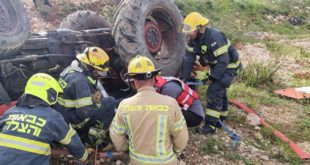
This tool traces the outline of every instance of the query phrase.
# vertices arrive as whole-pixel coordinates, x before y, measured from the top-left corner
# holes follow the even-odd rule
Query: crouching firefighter
[[[164,95],[166,95],[175,98],[175,99],[178,103],[181,109],[188,127],[195,127],[199,125],[204,118],[205,116],[203,108],[199,99],[198,98],[198,93],[192,89],[185,83],[179,79],[174,77],[170,77],[156,76],[155,81],[155,85],[156,91]]]
[[[205,116],[204,110],[198,97],[198,93],[189,87],[186,83],[179,79],[174,77],[169,77],[161,76],[157,75],[155,78],[155,82],[154,86],[157,92],[161,94],[169,96],[175,99],[178,103],[181,109],[187,125],[187,127],[195,127],[199,125],[203,120]],[[126,83],[128,83],[129,87],[135,91],[136,91],[133,81],[132,77],[131,79],[125,79]]]
[[[115,113],[116,105],[116,100],[112,97],[102,97],[97,87],[99,82],[99,77],[107,75],[109,68],[109,56],[105,52],[105,51],[98,47],[87,47],[83,53],[76,56],[77,60],[72,61],[71,65],[64,69],[64,71],[60,74],[59,83],[64,90],[63,96],[59,97],[58,101],[55,107],[65,117],[66,121],[72,124],[84,142],[84,137],[88,138],[87,132],[94,127],[101,129],[108,130],[110,124]]]
[[[209,86],[207,90],[207,107],[205,111],[206,117],[205,116],[206,124],[201,128],[201,132],[206,134],[215,132],[216,127],[220,126],[219,121],[221,119],[226,119],[228,108],[227,89],[231,84],[234,78],[241,70],[241,65],[238,53],[223,33],[213,28],[207,27],[209,20],[196,12],[193,12],[186,16],[183,22],[183,31],[189,39],[186,53],[183,62],[183,78],[186,80],[190,78],[190,75],[196,60],[196,55],[200,55],[200,63],[204,66],[209,65],[210,69],[209,75],[205,84]]]
[[[54,78],[44,73],[37,73],[29,79],[26,85],[24,94],[19,99],[15,107],[11,108],[4,114],[0,120],[0,164],[7,165],[5,164],[16,165],[42,164],[47,165],[49,164],[51,149],[50,145],[56,142],[65,145],[65,146],[73,156],[82,161],[86,160],[88,156],[88,151],[83,145],[79,137],[73,128],[66,123],[62,115],[50,107],[52,105],[56,103],[58,96],[63,90]]]
[[[179,162],[176,158],[186,146],[188,139],[188,133],[185,121],[178,104],[174,98],[157,93],[154,87],[155,80],[154,79],[160,70],[161,69],[156,69],[152,61],[146,57],[142,56],[135,56],[129,63],[127,76],[132,79],[136,89],[137,89],[137,94],[122,101],[119,106],[110,128],[110,136],[117,150],[121,150],[124,151],[129,150],[130,160],[130,164],[176,164]]]

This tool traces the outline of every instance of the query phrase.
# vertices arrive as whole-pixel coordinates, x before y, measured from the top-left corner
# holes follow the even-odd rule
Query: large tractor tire
[[[100,28],[111,28],[112,26],[107,19],[103,16],[95,12],[88,10],[80,10],[82,11],[78,11],[69,15],[61,22],[60,27],[61,28],[65,29],[78,30],[82,30]]]
[[[60,29],[69,29],[78,31],[83,30],[91,29],[104,28],[108,28],[112,29],[112,26],[105,16],[101,15],[98,13],[88,10],[82,10],[76,12],[69,15],[62,21],[60,25]],[[87,39],[95,43],[97,47],[98,46],[102,48],[114,48],[115,44],[115,40],[114,39],[111,35],[109,37],[107,34],[106,38],[98,38],[98,36],[91,37]]]
[[[105,86],[105,87],[109,93],[114,92],[122,88],[122,89],[127,87],[126,85],[124,88],[124,84],[121,79],[119,74],[121,71],[125,66],[123,62],[119,57],[119,55],[115,53],[115,41],[111,33],[110,35],[100,36],[95,35],[94,37],[89,38],[85,39],[95,44],[94,46],[98,46],[105,50],[109,56],[110,58],[110,65],[113,69],[113,71],[111,70],[109,71],[113,72],[113,75],[116,75],[117,79],[109,80],[111,79],[105,80],[106,83],[111,85]],[[69,15],[61,22],[60,27],[62,29],[81,30],[93,29],[102,28],[108,28],[112,29],[111,23],[104,16],[92,11],[86,10],[88,11],[78,11]]]
[[[178,74],[185,51],[185,36],[181,33],[182,17],[179,10],[173,1],[161,0],[123,0],[121,3],[115,17],[115,25],[113,31],[113,35],[116,42],[116,51],[127,64],[134,55],[144,55],[152,59],[157,67],[162,67],[162,75],[167,75],[174,76]]]
[[[23,6],[23,2],[20,0],[0,0],[0,59],[6,59],[13,58],[27,38],[29,33],[29,25],[27,15],[25,10]]]

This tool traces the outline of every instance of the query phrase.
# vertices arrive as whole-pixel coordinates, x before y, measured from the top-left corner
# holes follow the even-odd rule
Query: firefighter
[[[44,164],[48,165],[51,153],[50,145],[55,142],[65,145],[65,146],[73,156],[82,161],[86,160],[88,156],[88,151],[83,145],[79,137],[71,126],[66,123],[62,115],[50,107],[52,105],[56,103],[58,96],[63,90],[55,79],[49,75],[44,73],[37,73],[29,79],[26,85],[24,94],[19,99],[15,107],[8,110],[3,116],[0,121],[0,164],[9,164],[13,165],[30,164]]]
[[[220,127],[218,120],[223,120],[227,117],[228,108],[227,89],[231,84],[234,78],[241,70],[241,65],[237,51],[223,33],[216,29],[207,26],[209,21],[200,14],[196,12],[192,12],[185,17],[183,23],[183,31],[186,35],[189,41],[187,46],[187,50],[183,62],[183,77],[186,81],[190,79],[191,72],[195,63],[196,55],[200,56],[199,62],[204,66],[209,65],[210,71],[205,84],[208,85],[207,94],[207,107],[205,111],[206,116],[205,118],[206,124],[200,129],[201,132],[206,134],[215,132],[216,127]]]
[[[137,88],[137,94],[122,101],[119,106],[110,128],[110,136],[117,150],[125,151],[129,149],[130,160],[130,164],[177,164],[178,160],[176,158],[186,146],[188,139],[187,127],[183,116],[176,100],[171,97],[162,95],[156,92],[155,88],[153,87],[155,82],[154,78],[161,69],[156,69],[152,61],[146,57],[138,55],[129,62],[127,76],[133,79],[135,87]]]
[[[155,78],[155,82],[154,86],[156,90],[158,93],[172,97],[177,101],[181,109],[187,125],[187,127],[195,127],[199,125],[203,120],[205,116],[203,108],[199,99],[198,96],[197,92],[190,88],[186,83],[179,79],[174,77],[166,77],[157,75]],[[130,79],[130,87],[135,90],[135,85],[134,87],[133,79]]]
[[[178,103],[181,109],[187,125],[189,127],[195,127],[199,125],[204,118],[205,116],[203,108],[199,99],[198,98],[198,93],[192,89],[185,83],[181,80],[177,78],[173,77],[170,77],[156,76],[155,81],[155,87],[157,92],[174,98]]]
[[[55,107],[59,112],[63,114],[67,122],[71,123],[80,135],[80,136],[84,137],[85,132],[88,132],[91,127],[98,124],[104,129],[108,129],[111,122],[115,113],[116,105],[117,103],[113,97],[103,97],[100,92],[98,88],[99,82],[100,84],[99,77],[102,76],[107,76],[109,69],[109,57],[104,50],[98,47],[87,47],[83,53],[76,56],[77,60],[72,61],[71,65],[64,69],[64,71],[60,74],[59,83],[64,91],[63,96],[59,97],[58,101]]]

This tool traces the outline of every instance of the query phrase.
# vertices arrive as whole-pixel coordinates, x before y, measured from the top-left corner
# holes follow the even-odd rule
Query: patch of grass
[[[262,127],[261,131],[260,131],[264,138],[264,140],[273,141],[275,140],[275,137],[272,131],[272,129],[266,127]]]
[[[225,33],[233,43],[238,41],[245,42],[252,42],[254,38],[246,37],[244,36],[244,32],[254,31],[252,32],[262,31],[266,31],[275,33],[292,35],[305,34],[309,34],[310,30],[308,22],[310,17],[305,4],[309,4],[309,2],[303,1],[296,1],[284,0],[278,1],[262,0],[258,1],[240,0],[185,0],[176,0],[178,7],[183,11],[183,15],[186,15],[191,12],[198,11],[210,20],[210,26],[216,27],[225,32]],[[298,17],[302,16],[306,18],[304,25],[296,26],[292,25],[286,20],[293,16]],[[279,17],[285,17],[286,19],[282,20],[273,20]],[[299,7],[297,9],[293,7]]]
[[[45,9],[47,8],[42,5],[39,5],[36,10],[37,10],[42,17],[45,18],[49,16],[49,13],[47,9]]]
[[[310,58],[310,52],[305,50],[304,48],[300,48],[300,53],[301,57],[308,58]]]
[[[258,92],[260,92],[255,88],[247,86],[243,83],[239,82],[235,83],[233,83],[231,87],[228,90],[228,96],[230,99],[234,98],[238,98],[245,97],[249,95],[252,95]]]
[[[229,110],[228,119],[226,119],[230,122],[236,123],[240,123],[244,124],[245,119],[246,120],[245,116],[241,116],[233,112],[237,111],[235,109],[231,109]]]
[[[294,57],[298,57],[309,58],[310,56],[310,52],[306,51],[304,48],[295,46],[291,46],[287,44],[283,43],[271,42],[265,42],[266,45],[268,50],[274,55],[277,57],[283,57],[287,56]]]
[[[241,158],[241,157],[237,152],[229,151],[228,152],[224,152],[224,158],[226,158],[226,159],[234,161],[235,160],[240,160]]]
[[[268,141],[269,142],[276,147],[281,149],[281,152],[275,153],[274,153],[270,150],[268,150],[270,145],[264,146],[263,146],[266,151],[269,151],[270,154],[269,154],[271,158],[276,159],[282,162],[287,162],[291,164],[302,164],[302,162],[296,155],[292,150],[287,143],[282,141],[274,135],[271,129],[269,128],[263,127],[260,132],[261,132],[264,138],[264,141]],[[288,126],[284,126],[279,124],[271,124],[274,128],[278,130],[285,129],[285,130],[291,132],[289,133],[293,133],[291,129],[293,129]],[[291,137],[289,138],[294,141],[294,139],[295,138],[296,138],[302,141],[301,136],[304,136],[304,133],[300,133],[300,134],[294,131],[296,133],[292,135],[288,134],[285,133],[287,137]],[[310,126],[310,125],[305,126],[307,127]],[[293,136],[294,138],[291,138]]]
[[[310,82],[310,78],[304,79],[300,79],[296,78],[292,80],[291,83],[293,87],[302,87],[309,86]]]
[[[241,102],[245,103],[246,104],[251,108],[255,109],[259,106],[263,105],[268,106],[272,106],[285,105],[289,103],[289,101],[280,98],[276,96],[272,93],[270,91],[259,88],[255,88],[253,87],[247,86],[243,83],[235,83],[229,88],[228,93],[228,97],[231,99],[235,98],[239,98]]]
[[[78,10],[81,10],[82,9],[81,4],[80,4],[76,6],[75,4],[71,3],[68,2],[64,0],[60,0],[60,5],[61,7],[59,12],[59,16],[61,17],[65,17],[70,14]]]
[[[286,44],[281,44],[277,42],[265,42],[266,45],[268,50],[274,55],[280,56],[284,56],[284,57],[288,55],[291,56],[291,55],[296,53],[296,50],[292,48]]]
[[[220,152],[218,151],[223,151],[228,150],[226,146],[220,141],[219,140],[212,137],[211,137],[207,139],[205,143],[202,143],[206,145],[203,145],[199,146],[199,150],[203,152],[204,154],[209,155],[217,154]]]
[[[241,83],[235,82],[228,90],[228,97],[229,99],[233,99],[238,98],[236,99],[241,99],[240,101],[248,105],[249,107],[254,109],[261,105],[270,106],[272,106],[285,105],[289,103],[289,100],[283,99],[282,99],[278,97],[268,90],[247,86],[243,83]],[[199,97],[204,108],[206,105],[206,96],[206,91],[207,87],[203,86],[202,86],[198,88]],[[232,113],[228,114],[231,115],[231,114]]]
[[[285,36],[289,39],[291,40],[298,39],[310,38],[310,34],[297,34],[293,35],[283,35]]]
[[[275,147],[280,147],[282,152],[278,153],[271,153],[273,152],[267,149],[269,148],[264,148],[267,152],[268,150],[270,154],[269,154],[271,158],[276,159],[282,162],[289,162],[293,163],[297,161],[299,161],[300,162],[296,156],[291,150],[288,146],[287,143],[283,142],[273,134],[271,129],[269,128],[263,127],[261,130],[261,132],[264,138],[264,141],[269,141],[271,144],[277,146]],[[275,125],[274,127],[276,127]]]
[[[196,89],[199,89],[197,90],[199,95],[199,99],[201,103],[204,108],[206,107],[206,96],[207,86],[200,86]]]
[[[79,5],[77,7],[78,10],[88,10],[86,9],[90,8],[90,4],[88,3],[79,3]]]
[[[241,158],[243,162],[247,165],[254,165],[254,162],[253,162],[245,157],[243,157]]]
[[[273,85],[276,72],[279,70],[279,63],[276,61],[272,62],[264,63],[253,63],[255,62],[248,64],[248,65],[241,73],[238,77],[239,81],[244,82],[247,86],[256,87],[269,87]]]
[[[270,156],[271,158],[276,159],[284,163],[284,162],[287,163],[297,165],[303,164],[303,163],[299,158],[292,150],[287,144],[288,143],[285,143],[281,141],[277,141],[277,146],[282,149],[281,150],[282,152],[277,153]]]
[[[300,120],[298,120],[297,124],[296,122],[296,126],[297,128],[293,131],[295,132],[290,134],[293,134],[290,136],[293,136],[297,139],[295,140],[302,141],[309,141],[310,137],[310,113],[304,113],[307,115],[305,115],[306,117],[302,116]]]

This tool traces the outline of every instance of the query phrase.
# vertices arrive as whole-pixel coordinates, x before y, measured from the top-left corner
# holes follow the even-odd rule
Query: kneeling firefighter
[[[175,99],[178,103],[181,109],[188,127],[194,127],[198,126],[205,117],[204,111],[200,101],[198,97],[198,93],[189,87],[186,83],[181,80],[177,78],[173,77],[156,76],[155,79],[155,87],[157,92],[171,97]]]
[[[113,118],[117,104],[116,100],[112,97],[102,97],[102,96],[98,88],[101,84],[98,77],[107,75],[109,70],[109,57],[104,50],[98,47],[87,47],[83,53],[76,56],[77,60],[72,61],[71,65],[64,69],[64,70],[60,75],[59,83],[63,89],[64,93],[58,100],[58,102],[55,107],[65,117],[66,121],[72,124],[74,128],[76,128],[83,141],[84,137],[87,138],[88,136],[87,132],[96,136],[94,132],[95,128],[107,130]]]

